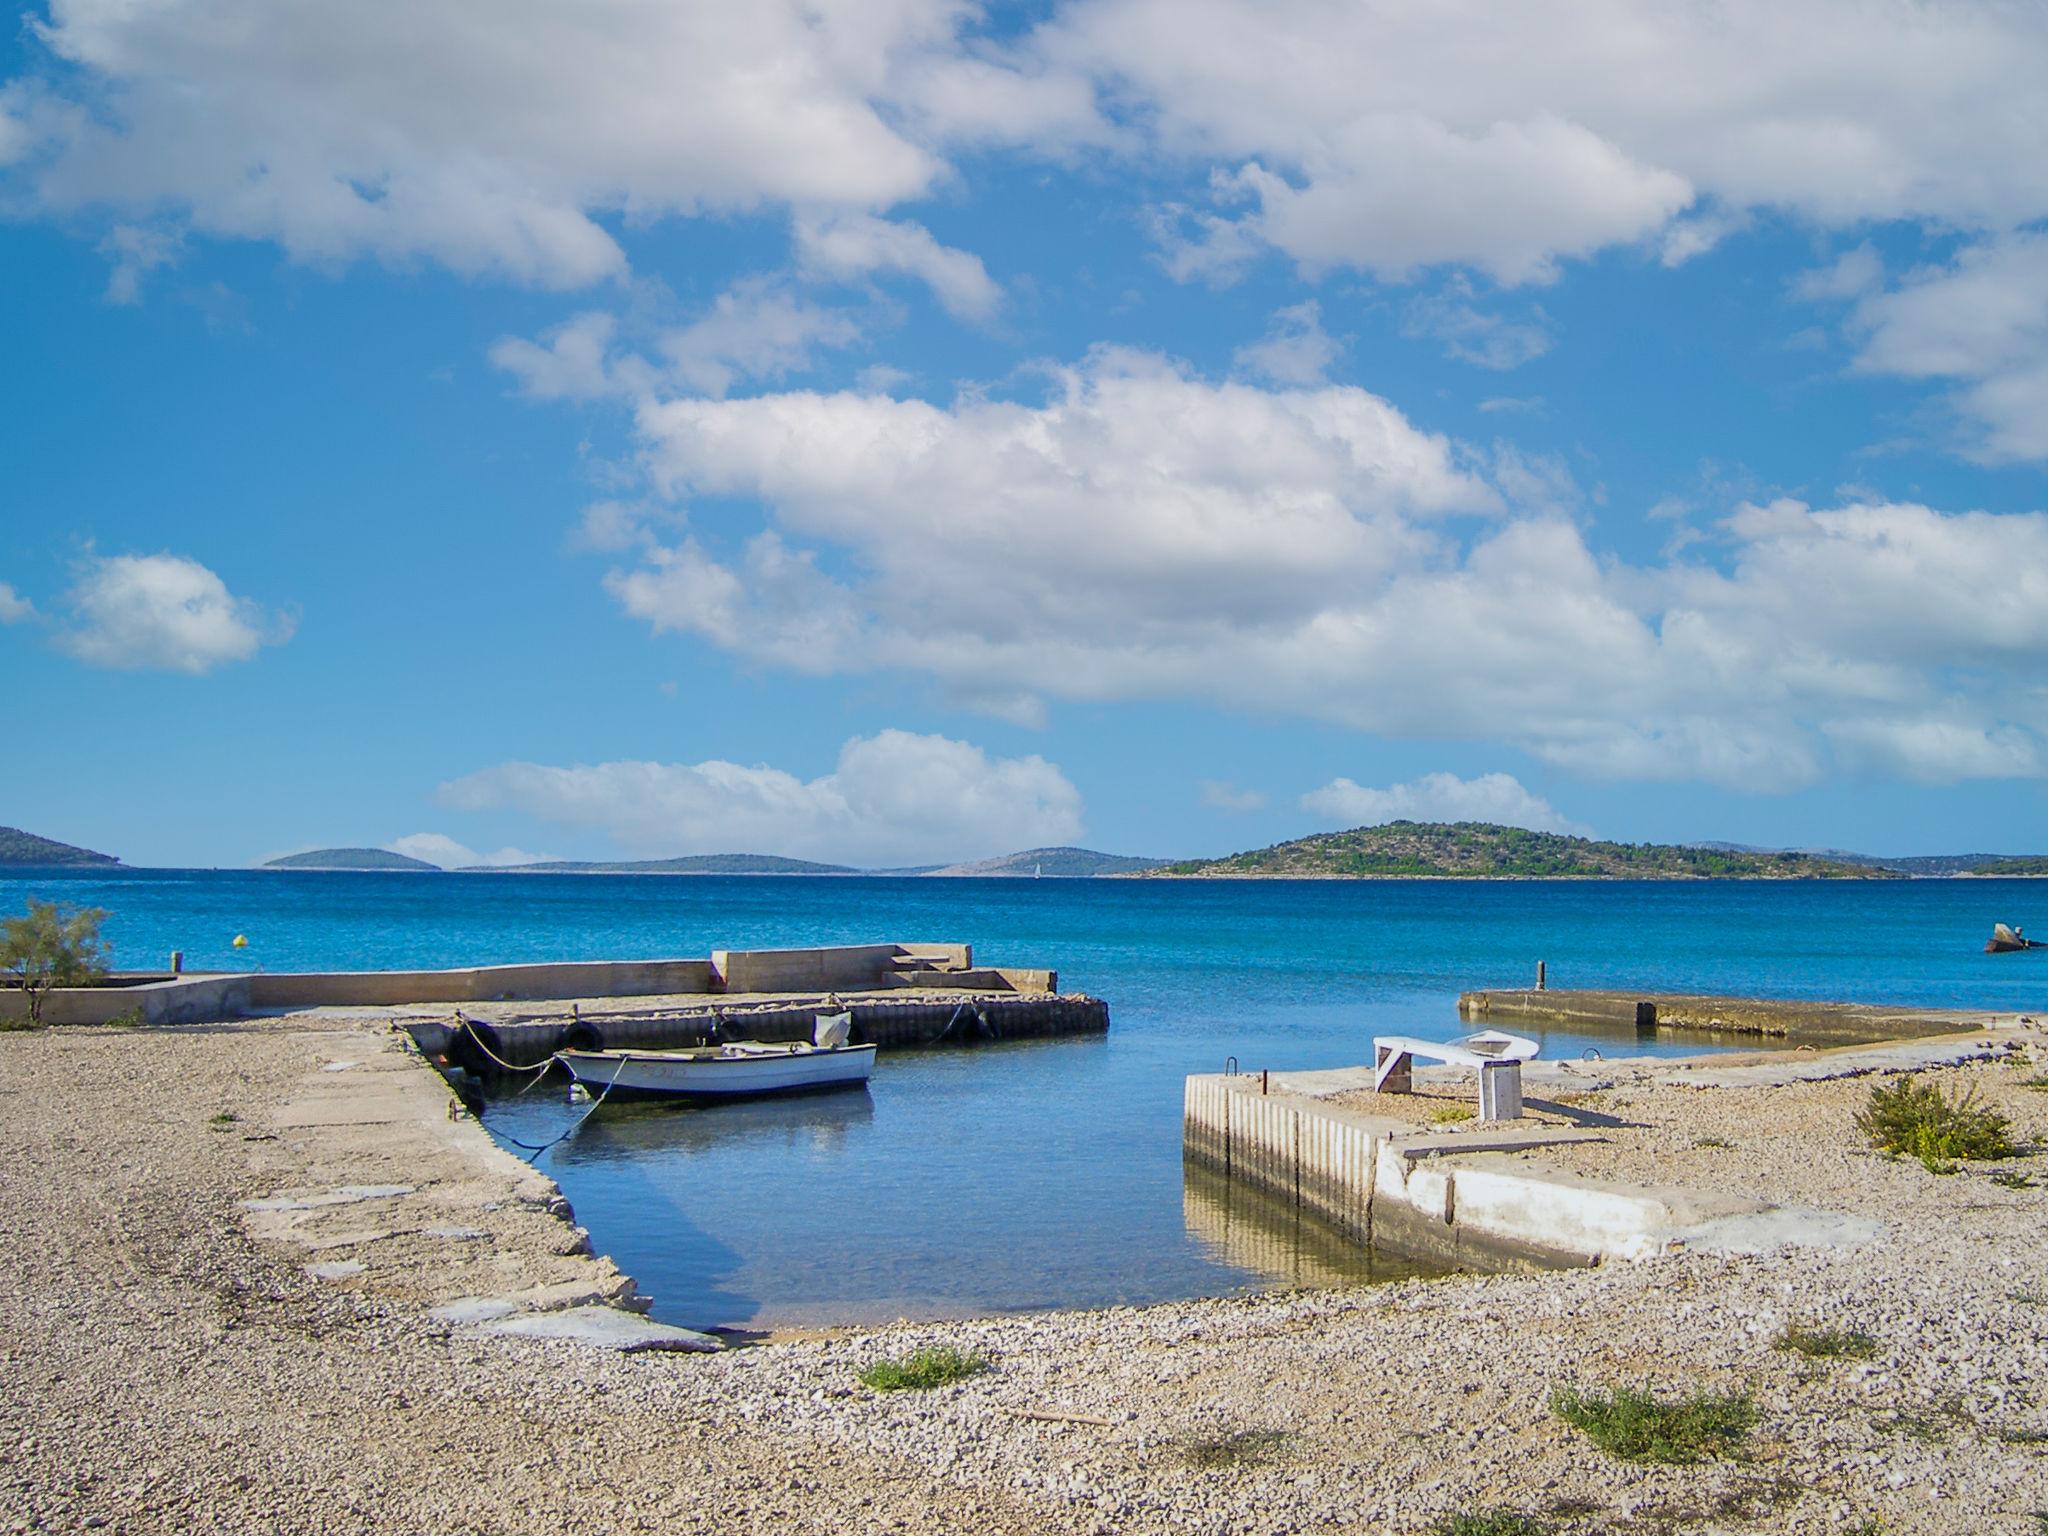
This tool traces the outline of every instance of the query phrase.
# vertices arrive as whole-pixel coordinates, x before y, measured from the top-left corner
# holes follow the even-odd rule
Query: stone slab
[[[711,1335],[648,1320],[636,1314],[605,1306],[581,1306],[549,1312],[513,1315],[479,1323],[470,1331],[482,1335],[572,1342],[627,1353],[650,1351],[716,1352],[724,1346]]]

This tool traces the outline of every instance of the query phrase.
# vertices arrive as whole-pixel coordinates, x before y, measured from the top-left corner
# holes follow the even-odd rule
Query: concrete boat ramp
[[[1829,1042],[1894,1027],[1909,1036],[1733,1056],[1530,1062],[1522,1069],[1531,1117],[1519,1121],[1430,1125],[1393,1112],[1395,1098],[1375,1093],[1372,1069],[1191,1075],[1184,1088],[1184,1156],[1192,1163],[1292,1204],[1355,1241],[1479,1269],[1582,1266],[1684,1252],[1757,1254],[1788,1246],[1837,1247],[1865,1242],[1882,1230],[1878,1220],[1800,1206],[1795,1189],[1775,1198],[1595,1178],[1557,1165],[1544,1154],[1629,1136],[1629,1121],[1608,1111],[1579,1107],[1586,1097],[1652,1086],[1721,1090],[1770,1089],[1882,1073],[1905,1073],[2001,1060],[2041,1037],[2033,1015],[1687,997],[1682,1010],[1626,993],[1467,993],[1465,1016],[1495,1022],[1641,1021],[1642,1030],[1671,1030],[1676,1013],[1702,1021],[1695,1027]],[[1418,1087],[1470,1086],[1470,1072],[1434,1067],[1414,1073]],[[1447,1099],[1434,1106],[1450,1117],[1467,1113]]]

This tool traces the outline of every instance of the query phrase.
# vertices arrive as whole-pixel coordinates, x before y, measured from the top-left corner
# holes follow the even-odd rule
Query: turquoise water
[[[2048,882],[1644,883],[983,881],[383,875],[139,871],[0,879],[0,912],[35,894],[106,906],[118,964],[143,968],[182,947],[191,967],[411,968],[552,958],[702,955],[714,949],[907,939],[968,940],[985,963],[1056,965],[1063,985],[1107,998],[1114,1022],[1108,1038],[884,1055],[869,1092],[700,1110],[607,1108],[545,1159],[599,1245],[657,1296],[657,1317],[742,1328],[1156,1300],[1298,1279],[1369,1278],[1366,1259],[1293,1227],[1291,1215],[1184,1181],[1178,1146],[1181,1078],[1236,1057],[1249,1071],[1357,1064],[1374,1032],[1455,1033],[1457,991],[1527,984],[1541,958],[1554,984],[2031,1009],[2048,1006],[2048,956],[1980,953],[1993,920],[2048,928]],[[488,1107],[487,1125],[535,1144],[569,1127],[581,1111],[551,1087]],[[1546,1054],[1695,1051],[1698,1044],[1571,1031],[1545,1037]]]

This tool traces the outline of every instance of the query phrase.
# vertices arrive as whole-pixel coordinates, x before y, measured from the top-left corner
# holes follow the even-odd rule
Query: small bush
[[[1248,1429],[1189,1441],[1183,1447],[1183,1452],[1190,1465],[1206,1468],[1260,1464],[1278,1458],[1293,1438],[1285,1431],[1265,1429]]]
[[[1903,1077],[1892,1085],[1873,1088],[1865,1108],[1856,1114],[1855,1123],[1875,1147],[1885,1152],[1918,1158],[1931,1173],[1953,1173],[1959,1159],[1998,1160],[2017,1155],[2006,1116],[1977,1104],[1974,1090],[1959,1096],[1946,1095],[1936,1084]]]
[[[1854,1330],[1812,1329],[1790,1324],[1774,1343],[1780,1351],[1799,1354],[1810,1359],[1871,1359],[1879,1353],[1879,1341],[1870,1334]]]
[[[213,1115],[208,1122],[213,1128],[225,1128],[238,1123],[238,1117],[234,1112],[223,1110]]]
[[[918,1350],[904,1357],[878,1361],[858,1371],[858,1381],[876,1391],[929,1390],[957,1382],[989,1369],[989,1362],[977,1353],[964,1353],[951,1347],[938,1347]]]
[[[1601,1449],[1628,1461],[1688,1464],[1713,1457],[1739,1455],[1761,1416],[1749,1391],[1722,1393],[1699,1392],[1676,1402],[1661,1402],[1647,1391],[1625,1388],[1604,1392],[1569,1388],[1553,1392],[1550,1403],[1552,1414],[1585,1434]]]
[[[1436,1522],[1430,1528],[1430,1536],[1553,1536],[1559,1529],[1556,1522],[1509,1508],[1497,1508],[1489,1511],[1458,1514]]]
[[[1466,1121],[1474,1118],[1476,1112],[1472,1107],[1457,1103],[1441,1103],[1432,1106],[1428,1112],[1429,1118],[1433,1123],[1444,1124]]]
[[[1731,1149],[1734,1144],[1724,1138],[1710,1135],[1698,1138],[1694,1144],[1696,1148],[1711,1149]]]
[[[2036,1181],[2026,1174],[2017,1170],[2001,1169],[1990,1173],[1989,1177],[1991,1182],[2002,1187],[2015,1190],[2034,1187]]]

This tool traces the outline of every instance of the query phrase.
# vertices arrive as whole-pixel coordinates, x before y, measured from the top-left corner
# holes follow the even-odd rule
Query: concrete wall
[[[1287,1091],[1263,1092],[1256,1074],[1190,1076],[1184,1090],[1184,1155],[1191,1161],[1291,1204],[1354,1240],[1457,1265],[1488,1269],[1579,1265],[1659,1251],[1660,1236],[1678,1221],[1672,1202],[1654,1193],[1569,1182],[1490,1152],[1541,1132],[1508,1132],[1466,1137],[1467,1156],[1450,1137],[1422,1135],[1403,1122],[1380,1120]]]
[[[775,993],[842,990],[870,990],[891,984],[888,978],[925,969],[962,971],[972,967],[971,946],[963,944],[883,944],[759,951],[714,951],[710,960],[718,990],[734,993]]]
[[[521,999],[550,1000],[592,997],[707,993],[716,990],[712,964],[701,959],[540,963],[441,970],[257,974],[250,978],[250,1005],[261,1010],[325,1006],[396,1006],[411,1003],[462,1003]]]
[[[155,978],[129,985],[53,989],[44,1002],[44,1021],[54,1025],[93,1025],[136,1015],[147,1024],[175,1024],[207,1022],[239,1016],[249,1008],[249,976],[242,974],[193,974]],[[17,990],[0,991],[0,1019],[17,1020],[27,1017],[27,999]]]

